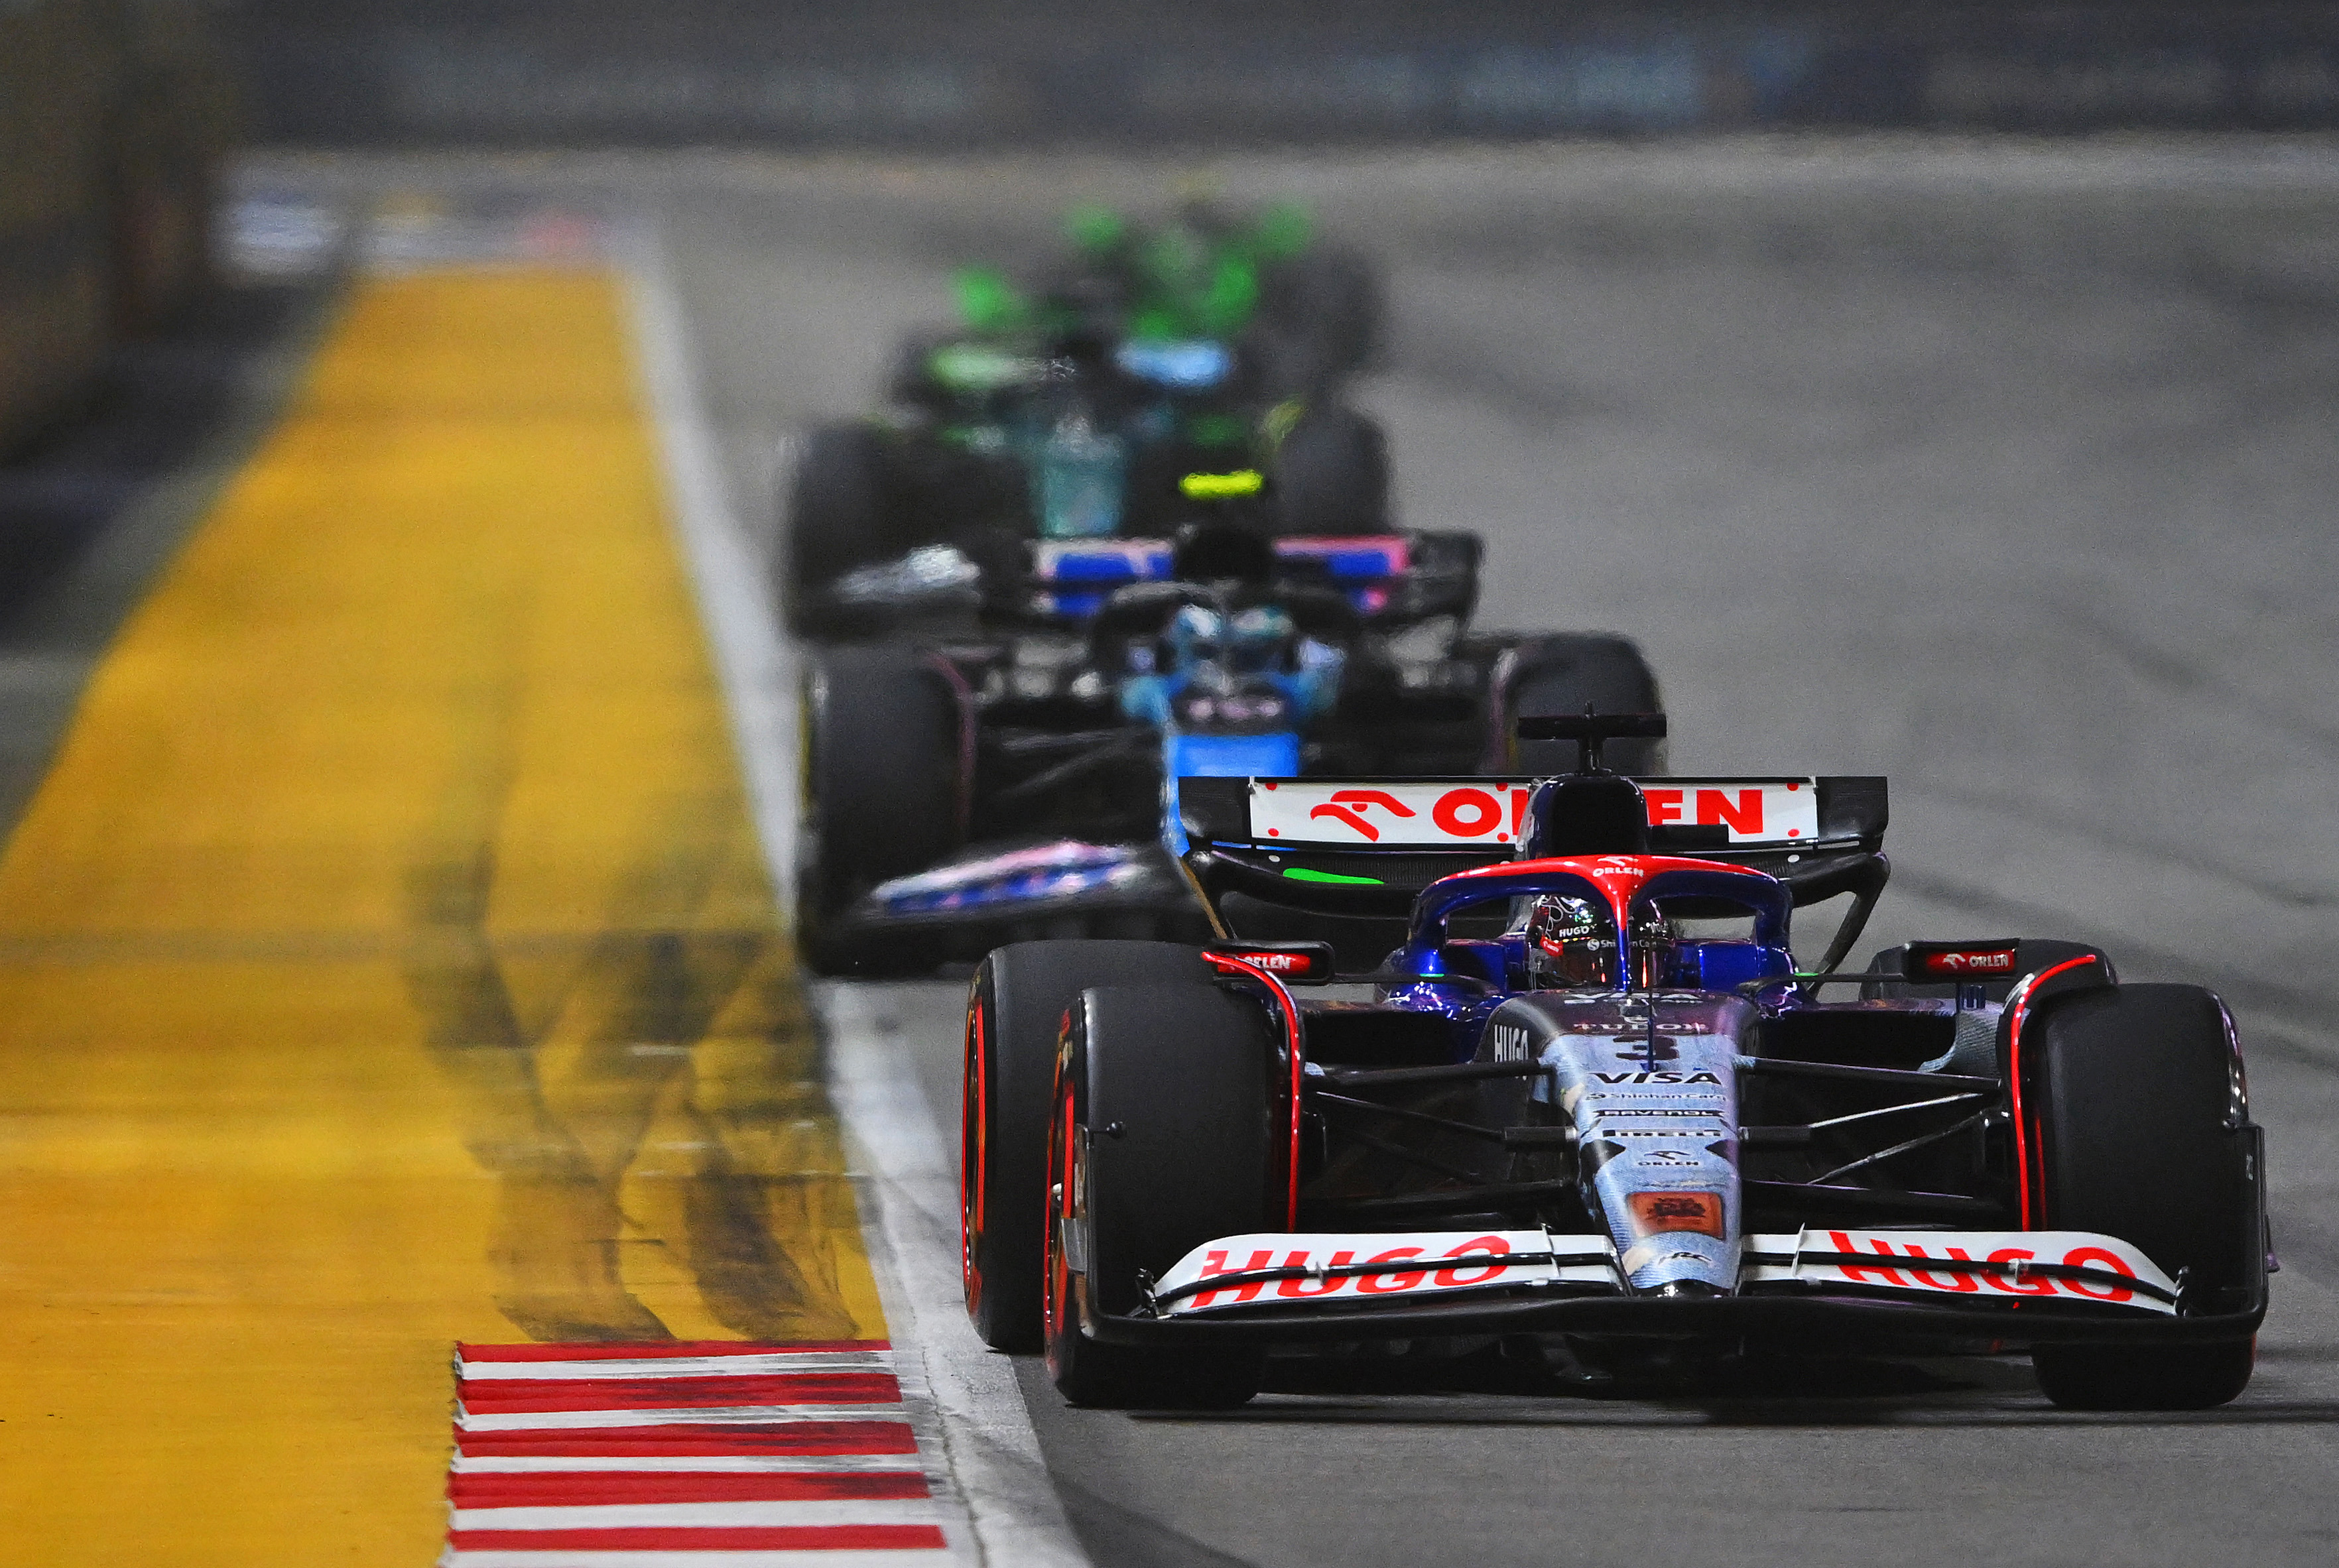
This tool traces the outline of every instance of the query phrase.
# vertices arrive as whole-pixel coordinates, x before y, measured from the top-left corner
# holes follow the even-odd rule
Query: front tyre
[[[2260,1132],[2246,1123],[2237,1059],[2223,1006],[2213,993],[2191,985],[2133,984],[2087,991],[2044,1006],[2022,1039],[2024,1080],[2032,1086],[2044,1158],[2042,1203],[2047,1228],[2110,1234],[2138,1247],[2183,1287],[2180,1313],[2239,1314],[2264,1298]],[[2227,1403],[2245,1390],[2253,1371],[2253,1341],[2239,1335],[2232,1340],[2165,1345],[2038,1345],[2032,1356],[2043,1391],[2058,1406],[2094,1410],[2201,1410]]]
[[[1259,1004],[1210,983],[1090,989],[1071,1014],[1059,1066],[1049,1129],[1042,1290],[1048,1368],[1060,1392],[1074,1405],[1112,1407],[1228,1408],[1248,1401],[1258,1389],[1264,1359],[1256,1352],[1171,1350],[1108,1343],[1092,1336],[1100,1318],[1134,1317],[1144,1303],[1143,1287],[1205,1241],[1269,1228],[1269,1074],[1276,1067],[1276,1038]]]
[[[964,838],[964,719],[943,666],[913,649],[879,645],[834,647],[823,653],[808,674],[804,695],[803,799],[805,820],[797,886],[796,931],[800,956],[815,974],[873,976],[910,973],[932,967],[931,945],[898,938],[873,940],[853,932],[844,921],[856,897],[876,883],[927,868],[958,847]]]
[[[2230,1402],[2245,1390],[2254,1372],[2255,1343],[2253,1339],[2160,1348],[2142,1346],[2039,1346],[2033,1350],[2033,1364],[2042,1390],[2058,1407],[2092,1411],[2210,1409]]]
[[[775,585],[787,629],[801,636],[834,631],[824,593],[843,574],[899,556],[911,547],[901,536],[901,503],[889,442],[881,429],[856,421],[824,425],[809,432],[789,482]]]
[[[1019,943],[995,950],[980,964],[968,995],[962,1076],[961,1186],[963,1283],[967,1307],[978,1335],[994,1349],[1036,1352],[1042,1345],[1041,1284],[1047,1140],[1062,1021],[1087,986],[1200,981],[1209,973],[1194,948],[1170,942],[1091,940]]]

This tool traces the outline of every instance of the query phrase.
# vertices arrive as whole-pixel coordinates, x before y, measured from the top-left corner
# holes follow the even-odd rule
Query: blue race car
[[[1229,523],[1189,528],[1179,538],[1035,541],[1012,561],[983,568],[951,550],[877,569],[844,586],[897,616],[884,640],[821,647],[806,676],[803,850],[796,902],[799,949],[816,973],[901,975],[976,960],[999,942],[1045,934],[1202,938],[1211,918],[1179,858],[1186,850],[1177,782],[1180,777],[1472,772],[1512,766],[1511,719],[1518,714],[1648,705],[1657,690],[1639,651],[1624,638],[1595,634],[1525,636],[1471,632],[1479,545],[1467,534],[1418,532],[1344,537],[1283,536]],[[1646,765],[1657,743],[1636,742]]]
[[[1185,863],[1223,927],[1210,942],[1043,942],[1000,949],[978,971],[966,1021],[964,1261],[970,1312],[992,1345],[1045,1348],[1056,1384],[1076,1404],[1225,1405],[1250,1396],[1269,1347],[1401,1342],[1546,1346],[1584,1366],[1683,1369],[1772,1351],[1955,1355],[2028,1349],[2048,1398],[2077,1408],[2205,1408],[2245,1386],[2268,1292],[2263,1132],[2252,1120],[2234,1024],[2217,996],[2194,986],[2122,982],[2097,949],[2035,939],[1912,942],[1838,971],[1884,885],[1885,784],[1876,778],[1631,779],[1600,768],[1602,740],[1661,728],[1656,715],[1528,721],[1525,729],[1584,741],[1585,765],[1557,778],[1185,780]],[[1247,941],[1246,912],[1277,906],[1394,930],[1395,948],[1371,973],[1338,976],[1328,942]],[[1796,909],[1847,894],[1854,901],[1817,971],[1799,971],[1789,941]],[[1305,988],[1340,978],[1373,987],[1370,1001],[1311,1000]]]

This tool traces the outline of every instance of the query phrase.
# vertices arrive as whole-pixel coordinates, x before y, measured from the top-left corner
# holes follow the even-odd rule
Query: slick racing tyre
[[[1049,1132],[1043,1283],[1047,1365],[1058,1389],[1074,1405],[1112,1407],[1226,1408],[1246,1402],[1257,1391],[1263,1362],[1258,1352],[1157,1349],[1101,1342],[1086,1331],[1102,1316],[1129,1317],[1142,1305],[1140,1276],[1158,1278],[1204,1241],[1280,1226],[1281,1214],[1268,1214],[1270,1072],[1276,1064],[1276,1037],[1260,1005],[1209,983],[1089,989],[1073,1012],[1061,1060]]]
[[[834,647],[821,654],[808,675],[803,697],[803,797],[805,823],[798,873],[796,931],[800,956],[815,974],[871,976],[915,972],[926,967],[923,944],[858,937],[839,923],[854,900],[876,883],[923,869],[960,846],[964,830],[962,717],[943,669],[912,649],[878,646]]]
[[[2184,985],[2140,984],[2093,989],[2058,999],[2034,1013],[2020,1043],[2043,1148],[2042,1228],[2105,1233],[2136,1244],[2182,1287],[2181,1313],[2238,1313],[2261,1297],[2264,1262],[2257,1134],[2241,1125],[2238,1068],[2223,1007],[2212,992]],[[2038,1345],[2032,1357],[2043,1390],[2057,1405],[2084,1409],[2201,1409],[2227,1403],[2243,1391],[2252,1375],[2253,1341],[2239,1336],[2227,1343]]]
[[[1382,351],[1384,294],[1380,277],[1369,258],[1344,247],[1318,246],[1268,271],[1262,280],[1261,328],[1268,342],[1273,390],[1317,396],[1379,362]]]
[[[887,379],[886,394],[889,400],[906,407],[932,411],[947,409],[953,399],[951,389],[938,380],[932,367],[936,350],[964,337],[962,330],[950,327],[928,327],[909,330],[898,341]]]
[[[816,428],[807,438],[791,481],[778,558],[777,588],[785,625],[796,636],[812,636],[836,629],[824,624],[830,617],[823,603],[822,592],[850,570],[898,557],[913,546],[901,537],[900,508],[887,439],[881,430],[867,423],[849,422]]]
[[[1657,682],[1637,646],[1626,637],[1589,633],[1544,636],[1518,640],[1499,663],[1490,707],[1485,764],[1489,772],[1516,772],[1542,775],[1574,771],[1578,751],[1574,742],[1515,741],[1512,727],[1521,716],[1584,713],[1588,705],[1598,713],[1640,713],[1663,711]],[[1604,745],[1604,765],[1615,773],[1647,775],[1663,773],[1664,751],[1663,740],[1615,740]]]
[[[1284,438],[1275,454],[1273,473],[1278,531],[1288,536],[1367,535],[1386,533],[1390,527],[1388,460],[1386,439],[1377,422],[1353,409],[1335,404],[1310,409]]]
[[[966,1022],[962,1114],[962,1242],[966,1304],[978,1335],[995,1349],[1035,1352],[1042,1346],[1041,1276],[1047,1133],[1062,1019],[1087,986],[1202,981],[1209,972],[1193,948],[1175,943],[1130,941],[1059,941],[1021,943],[995,950],[979,966],[970,991]]]

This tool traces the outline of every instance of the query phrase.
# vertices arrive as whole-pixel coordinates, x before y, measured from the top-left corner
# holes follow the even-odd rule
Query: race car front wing
[[[2132,1244],[2092,1232],[1826,1229],[1742,1238],[1735,1291],[1724,1294],[1634,1294],[1627,1282],[1642,1248],[1664,1244],[1662,1232],[1621,1256],[1607,1237],[1537,1231],[1240,1235],[1205,1244],[1148,1286],[1140,1315],[1089,1318],[1084,1330],[1107,1342],[1194,1345],[1352,1340],[1533,1332],[1695,1336],[1991,1338],[2012,1345],[2048,1340],[2226,1339],[2248,1336],[2264,1313],[2263,1295],[2243,1312],[2186,1314],[2182,1288]]]

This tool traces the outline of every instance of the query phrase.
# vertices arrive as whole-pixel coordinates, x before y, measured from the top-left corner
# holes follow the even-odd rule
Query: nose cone
[[[1559,1034],[1543,1054],[1558,1070],[1563,1100],[1576,1127],[1584,1184],[1606,1223],[1631,1289],[1639,1293],[1726,1295],[1735,1287],[1741,1247],[1742,1199],[1738,1163],[1735,1063],[1742,1031],[1755,1019],[1752,1008],[1737,998],[1637,995],[1550,1010]]]
[[[1661,1297],[1672,1299],[1696,1299],[1715,1297],[1724,1293],[1712,1285],[1698,1280],[1678,1280],[1660,1287],[1653,1294]]]

